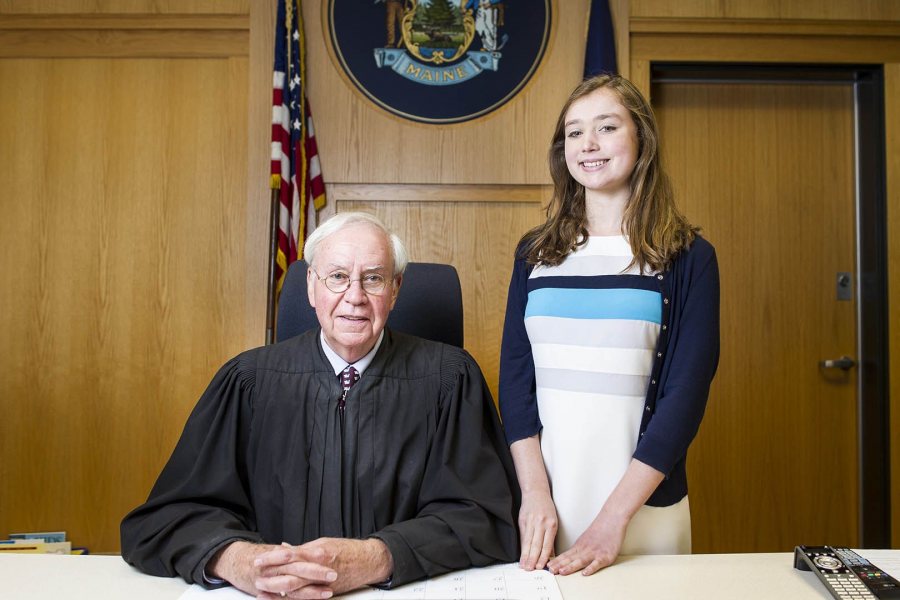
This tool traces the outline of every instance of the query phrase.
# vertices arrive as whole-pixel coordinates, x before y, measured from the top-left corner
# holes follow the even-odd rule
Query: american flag
[[[305,96],[304,44],[301,0],[279,0],[276,20],[273,92],[271,162],[271,188],[279,191],[279,225],[275,280],[277,292],[280,292],[288,266],[302,256],[302,248],[307,235],[315,228],[315,213],[324,207],[326,200],[309,103]]]

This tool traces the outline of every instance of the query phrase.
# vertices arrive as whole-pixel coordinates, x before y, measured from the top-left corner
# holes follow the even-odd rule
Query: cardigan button
[[[658,280],[662,280],[663,279],[663,275],[662,274],[658,274],[657,276]]]
[[[669,304],[669,300],[668,298],[664,298],[664,304]]]
[[[658,358],[661,358],[662,357],[662,353],[660,352],[658,352],[657,355]]]
[[[645,410],[648,412],[650,412],[651,409],[649,405],[647,405]]]
[[[667,329],[667,325],[663,324],[662,327],[663,330],[666,330]]]
[[[652,385],[655,385],[656,384],[656,380],[654,379],[652,379],[651,382]]]

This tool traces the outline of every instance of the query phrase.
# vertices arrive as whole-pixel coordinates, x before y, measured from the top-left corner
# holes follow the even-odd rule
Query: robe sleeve
[[[258,533],[248,490],[247,467],[241,458],[246,456],[255,372],[246,353],[226,363],[215,376],[195,407],[174,450],[145,503],[127,515],[121,525],[122,557],[130,564],[151,575],[172,577],[178,574],[188,582],[210,587],[216,585],[204,580],[203,574],[207,562],[218,549],[235,540],[262,541]]]
[[[394,569],[391,586],[474,566],[485,566],[497,562],[510,562],[518,559],[518,536],[516,524],[519,494],[511,459],[490,392],[475,361],[464,351],[446,346],[442,372],[442,395],[435,433],[426,460],[426,468],[419,496],[418,513],[414,518],[390,525],[372,535],[386,543],[393,557]]]

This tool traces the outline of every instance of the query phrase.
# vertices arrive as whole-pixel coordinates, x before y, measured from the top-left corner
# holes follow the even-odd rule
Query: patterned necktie
[[[341,383],[343,392],[339,401],[339,407],[341,414],[343,414],[346,397],[350,389],[360,378],[359,372],[352,366],[349,366],[344,369],[341,375]]]

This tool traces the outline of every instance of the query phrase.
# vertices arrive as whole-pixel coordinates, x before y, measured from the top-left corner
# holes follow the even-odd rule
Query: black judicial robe
[[[278,344],[248,351],[227,362],[215,376],[190,416],[178,444],[145,503],[126,516],[121,525],[122,558],[150,575],[180,577],[203,585],[203,570],[214,552],[232,540],[299,544],[322,537],[379,538],[387,545],[394,559],[392,586],[466,567],[518,560],[516,514],[519,499],[513,466],[489,391],[477,364],[464,350],[387,330],[372,362],[348,394],[342,423],[338,408],[340,384],[322,350],[317,329]]]

